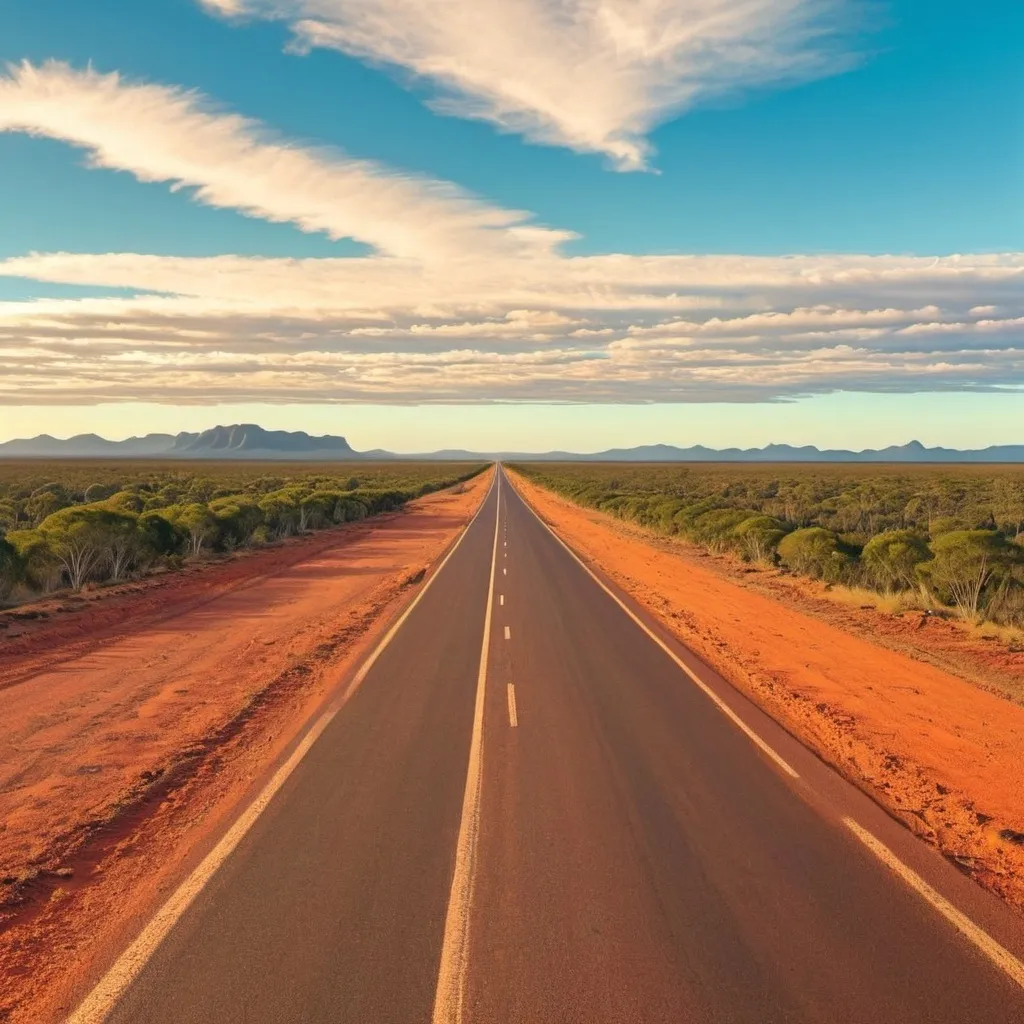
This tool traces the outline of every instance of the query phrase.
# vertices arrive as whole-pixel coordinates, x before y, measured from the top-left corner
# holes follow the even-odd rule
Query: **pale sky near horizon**
[[[898,396],[845,394],[786,403],[623,406],[425,406],[310,405],[298,406],[234,405],[174,407],[128,403],[92,407],[86,420],[80,408],[25,407],[24,429],[20,433],[1,427],[0,440],[45,433],[61,437],[92,431],[114,440],[149,432],[199,431],[213,425],[232,422],[257,422],[267,428],[345,435],[356,451],[382,448],[399,452],[423,452],[444,449],[543,451],[557,449],[585,452],[655,443],[717,447],[759,447],[772,442],[858,450],[917,440],[929,446],[980,448],[993,444],[1021,443],[1020,425],[1024,420],[1024,401],[1019,397],[966,394],[951,408],[945,396],[923,395]]]
[[[968,5],[952,0],[651,0],[454,0],[441,9],[423,0],[105,0],[9,0],[0,17],[0,438],[94,432],[110,437],[239,422],[346,435],[355,447],[415,451],[445,447],[589,450],[646,443],[758,446],[775,442],[861,449],[910,440],[963,448],[1024,441],[1024,5],[1014,0]]]

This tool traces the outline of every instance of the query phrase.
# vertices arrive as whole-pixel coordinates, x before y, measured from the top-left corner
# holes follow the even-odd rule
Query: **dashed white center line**
[[[499,602],[502,607],[504,604],[504,596],[502,593],[499,598]]]
[[[516,728],[518,724],[517,710],[514,684],[507,684],[508,704],[508,710],[510,726]]]
[[[468,964],[469,921],[476,869],[483,771],[482,752],[488,657],[490,648],[494,583],[496,576],[501,494],[499,475],[498,480],[498,509],[496,516],[479,664],[473,723],[461,817],[455,852],[455,862],[445,921],[437,983],[431,1020],[432,1024],[460,1024],[463,1018],[463,1002]]]
[[[510,627],[505,625],[504,630],[504,638],[509,641],[510,638]]]
[[[503,575],[507,575],[507,568],[503,568]]]

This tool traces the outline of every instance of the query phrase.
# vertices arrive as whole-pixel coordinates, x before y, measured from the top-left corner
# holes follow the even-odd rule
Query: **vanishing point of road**
[[[853,1024],[1020,1024],[1024,1019],[1024,938],[1018,918],[908,833],[661,630],[658,624],[579,562],[520,499],[500,468],[480,512],[373,658],[352,680],[345,704],[318,721],[235,826],[93,989],[71,1021],[125,1024],[500,1024],[849,1022]]]

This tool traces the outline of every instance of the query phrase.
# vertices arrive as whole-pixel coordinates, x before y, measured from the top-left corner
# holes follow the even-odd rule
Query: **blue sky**
[[[440,34],[427,0],[146,0],[11,0],[0,11],[0,59],[32,66],[0,83],[0,435],[191,428],[231,418],[344,432],[360,447],[469,445],[483,433],[494,446],[591,448],[644,442],[882,444],[916,437],[946,445],[1020,441],[1024,357],[1024,6],[1014,0],[821,4],[829,22],[803,20],[800,0],[763,0],[721,35],[650,58],[676,28],[697,26],[712,0],[658,0],[649,21],[560,35],[538,29],[577,0],[459,0]],[[502,38],[526,76],[505,93],[500,66],[491,78],[479,18],[515,18]],[[287,173],[269,147],[278,142],[306,161]],[[424,68],[474,66],[474,75],[424,74]],[[200,118],[210,144],[190,152]],[[394,39],[366,22],[404,26]],[[255,161],[240,171],[238,145]],[[249,182],[263,180],[255,206]]]

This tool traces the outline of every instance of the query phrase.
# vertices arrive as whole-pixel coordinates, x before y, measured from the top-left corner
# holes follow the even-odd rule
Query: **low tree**
[[[338,500],[334,507],[332,517],[335,522],[345,522],[358,521],[366,518],[369,514],[367,506],[361,501],[349,495],[340,495]]]
[[[743,551],[753,561],[761,563],[769,563],[773,561],[779,544],[786,535],[785,524],[773,517],[757,515],[744,519],[733,531]]]
[[[145,510],[146,498],[135,491],[119,491],[106,498],[103,503],[106,507],[122,512],[128,512],[139,514]]]
[[[362,488],[350,493],[350,497],[359,501],[367,508],[368,514],[375,515],[401,508],[410,497],[406,492],[395,489],[373,488]]]
[[[722,551],[733,546],[736,542],[735,530],[745,520],[753,515],[752,511],[729,508],[710,510],[697,517],[687,532],[691,539],[715,551]]]
[[[835,533],[820,527],[808,527],[791,532],[781,540],[778,546],[779,557],[786,566],[802,574],[832,582],[839,580],[851,563],[852,559]]]
[[[149,511],[139,517],[138,525],[141,555],[149,562],[156,558],[179,554],[186,541],[186,534],[183,528],[178,526],[162,511]]]
[[[13,501],[5,500],[0,502],[0,532],[5,532],[17,528],[20,516],[19,510],[17,504]]]
[[[187,535],[187,548],[190,557],[198,557],[204,549],[217,537],[218,525],[216,518],[205,504],[196,502],[187,505],[170,508],[166,510],[172,522],[183,530]]]
[[[304,509],[306,521],[313,530],[325,528],[332,520],[333,512],[337,502],[337,495],[332,491],[317,490],[302,500],[300,508]]]
[[[875,586],[889,593],[898,590],[913,589],[919,582],[919,567],[932,557],[926,538],[911,530],[893,530],[879,534],[868,541],[861,554],[861,561]]]
[[[138,515],[105,508],[103,522],[106,532],[106,543],[103,559],[109,570],[111,580],[120,582],[138,559],[142,545],[142,537],[138,528]]]
[[[78,506],[60,510],[47,517],[39,526],[39,531],[46,539],[50,550],[62,568],[72,589],[80,591],[105,558],[109,558],[112,537],[111,518],[119,514],[94,506]]]
[[[118,485],[95,483],[86,488],[84,495],[84,501],[87,503],[94,503],[106,500],[119,491]]]
[[[26,517],[34,524],[38,525],[55,512],[71,505],[72,499],[64,487],[58,483],[49,483],[33,491],[31,495],[26,499],[23,506]]]
[[[273,538],[287,537],[299,529],[300,515],[298,503],[294,494],[288,488],[265,495],[259,500],[258,505],[263,514],[266,527]]]
[[[946,533],[934,539],[930,545],[934,558],[921,566],[922,575],[938,592],[939,597],[953,603],[962,617],[971,620],[977,619],[982,606],[983,597],[990,584],[1003,577],[1020,558],[1020,551],[995,530],[960,530]]]
[[[60,567],[45,536],[36,528],[8,532],[4,540],[13,547],[20,561],[24,584],[35,589],[45,591],[51,589],[59,582]]]
[[[264,516],[257,503],[239,495],[217,499],[209,505],[210,510],[216,518],[221,542],[226,548],[233,548],[248,544],[252,538],[255,531],[263,522]]]
[[[24,581],[26,575],[24,562],[16,546],[0,535],[0,601],[6,601],[15,587]]]

